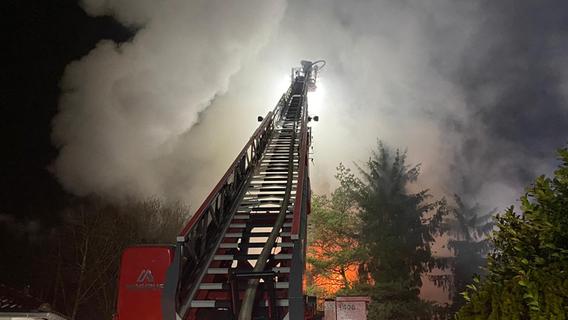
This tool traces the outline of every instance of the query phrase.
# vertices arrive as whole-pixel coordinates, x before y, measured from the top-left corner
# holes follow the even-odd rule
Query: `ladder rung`
[[[217,261],[231,261],[235,260],[235,256],[233,255],[214,255],[214,260]],[[292,259],[292,255],[290,254],[277,254],[272,257],[276,260],[288,260]],[[259,254],[249,254],[251,255],[246,255],[246,260],[254,260],[258,258]]]
[[[286,181],[280,183],[273,181],[251,181],[250,184],[253,185],[261,185],[266,186],[264,185],[275,186],[282,186],[286,187],[287,183],[288,182],[284,182]]]
[[[221,307],[222,302],[217,300],[192,300],[191,303],[191,307],[194,308],[216,308]],[[227,305],[230,305],[227,300]]]
[[[228,289],[228,284],[226,283],[201,283],[199,287],[200,290],[221,290]],[[274,285],[275,289],[288,289],[289,287],[289,282],[275,282]]]
[[[220,246],[221,249],[235,249],[239,248],[240,243],[234,242],[232,243],[221,243]],[[293,243],[289,242],[276,242],[275,247],[289,248],[293,248]],[[248,247],[262,247],[264,246],[264,242],[251,242],[253,243],[248,243]]]
[[[223,283],[202,283],[199,285],[199,289],[202,290],[222,290],[225,284]]]
[[[258,232],[254,233],[250,233],[250,237],[268,237],[270,234],[270,232]],[[227,233],[225,234],[225,238],[241,238],[243,234],[244,233],[240,232],[238,233]],[[282,237],[290,237],[290,232],[280,232],[279,236]]]
[[[246,224],[242,223],[231,223],[229,226],[229,228],[245,228],[246,226]]]
[[[208,274],[218,274],[216,275],[223,274],[228,274],[229,270],[229,268],[208,268],[207,271]],[[288,273],[290,272],[290,268],[288,267],[275,267],[271,270],[277,273]]]
[[[272,221],[270,221],[275,219],[275,217],[269,217],[272,219],[262,219],[265,221],[259,221],[250,226],[251,227],[262,227],[264,228],[273,226],[273,222]],[[229,227],[229,228],[234,229],[243,229],[247,227],[247,224],[243,223],[231,223]],[[284,228],[288,228],[292,226],[292,222],[285,222],[282,227]]]
[[[260,209],[260,208],[241,207],[243,208],[239,208],[238,213],[243,214],[250,214],[254,213],[254,215],[261,214],[268,214],[279,213],[280,209],[279,211],[280,208],[275,209],[271,209],[267,210],[264,208]]]
[[[244,200],[248,200],[249,201],[253,200],[264,201],[270,201],[283,200],[284,196],[279,195],[265,194],[262,194],[258,195],[245,195]]]
[[[230,306],[230,301],[222,300],[192,300],[191,303],[191,307],[194,308],[229,308]],[[276,305],[278,306],[285,307],[289,306],[289,304],[288,299],[276,299]],[[268,306],[268,301],[264,300],[266,301],[261,302],[260,305]]]
[[[251,218],[252,217],[248,214],[237,214],[232,218],[235,220],[247,220]],[[286,217],[286,219],[290,219],[294,216],[291,214],[287,214]]]
[[[240,207],[244,209],[245,208],[251,212],[260,213],[278,213],[283,206],[281,205],[273,204],[272,203],[270,207],[265,205],[266,206],[260,206],[252,204],[246,204],[242,203]],[[291,208],[292,204],[288,204],[288,209],[291,210]]]
[[[273,199],[261,199],[255,198],[257,199],[243,199],[243,200],[240,205],[242,206],[245,205],[252,205],[254,206],[256,204],[272,204],[279,205],[282,203],[282,199],[277,200]]]

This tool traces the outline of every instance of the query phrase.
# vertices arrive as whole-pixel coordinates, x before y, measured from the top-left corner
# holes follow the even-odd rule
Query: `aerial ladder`
[[[261,123],[229,168],[179,234],[174,245],[137,246],[128,248],[123,252],[120,269],[116,320],[195,320],[222,319],[249,320],[253,319],[290,320],[314,319],[315,299],[304,294],[304,278],[307,238],[307,216],[310,211],[309,147],[311,140],[311,130],[307,123],[318,118],[308,116],[308,92],[316,90],[316,78],[326,61],[320,60],[315,62],[301,61],[301,67],[292,69],[290,85],[273,110],[264,117],[257,117]]]

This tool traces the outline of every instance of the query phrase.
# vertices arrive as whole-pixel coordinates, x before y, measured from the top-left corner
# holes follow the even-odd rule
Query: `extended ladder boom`
[[[255,132],[210,194],[178,235],[175,246],[127,248],[122,259],[117,312],[118,320],[143,319],[235,319],[248,320],[253,318],[279,320],[308,318],[303,290],[303,277],[305,264],[307,215],[310,209],[310,186],[308,170],[308,150],[311,137],[307,123],[311,119],[308,115],[307,92],[315,89],[316,74],[326,62],[302,61],[302,67],[292,70],[292,83],[273,110],[266,115]],[[152,277],[152,291],[146,290],[149,273]],[[136,301],[148,301],[144,306],[136,306]]]

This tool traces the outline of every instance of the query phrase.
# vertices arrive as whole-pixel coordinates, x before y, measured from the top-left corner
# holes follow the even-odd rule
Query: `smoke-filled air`
[[[136,32],[129,42],[101,41],[88,55],[69,64],[61,81],[62,94],[59,113],[53,121],[53,141],[61,151],[51,167],[66,189],[78,195],[97,194],[117,200],[153,196],[186,202],[195,208],[216,182],[258,124],[255,117],[270,111],[289,84],[289,70],[303,59],[325,59],[327,63],[316,92],[309,97],[310,112],[321,119],[313,125],[314,164],[311,169],[313,189],[319,194],[333,190],[335,167],[340,163],[365,162],[378,139],[389,145],[408,149],[409,163],[423,163],[419,183],[438,195],[461,194],[488,207],[503,207],[512,203],[524,186],[536,176],[554,169],[554,150],[562,146],[568,136],[568,62],[565,57],[568,32],[568,4],[554,0],[534,14],[538,2],[513,0],[501,1],[398,0],[366,1],[288,1],[84,0],[82,6],[90,16],[110,15]]]

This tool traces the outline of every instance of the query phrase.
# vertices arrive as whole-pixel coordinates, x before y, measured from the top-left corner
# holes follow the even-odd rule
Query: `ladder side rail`
[[[293,244],[293,253],[290,272],[288,298],[289,302],[289,306],[288,310],[290,319],[304,319],[305,308],[305,304],[303,292],[303,278],[305,267],[305,262],[307,231],[307,214],[309,211],[310,187],[308,167],[309,161],[308,147],[309,145],[308,115],[307,84],[307,80],[304,89],[304,95],[301,119],[300,142],[298,153],[298,176],[295,201],[294,202],[291,232],[290,236]]]
[[[308,136],[307,121],[308,123],[307,101],[304,100],[305,105],[302,111],[302,118],[300,136],[301,138],[299,150],[299,165],[297,190],[303,190],[307,174],[306,170],[309,161],[308,156]],[[302,193],[304,192],[298,192],[295,199],[291,232],[291,237],[293,241],[299,239],[300,233],[300,223],[302,210],[302,203],[307,196]]]

